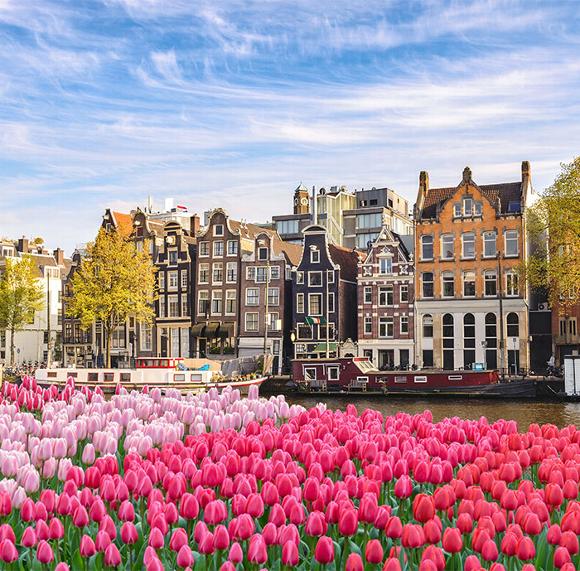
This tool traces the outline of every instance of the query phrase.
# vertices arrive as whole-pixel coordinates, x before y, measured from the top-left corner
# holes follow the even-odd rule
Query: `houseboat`
[[[189,367],[187,362],[180,358],[136,358],[134,369],[103,369],[61,368],[37,369],[35,375],[37,382],[41,385],[49,385],[64,386],[71,377],[74,381],[76,386],[87,386],[91,388],[101,387],[104,392],[113,392],[118,384],[128,389],[141,389],[146,386],[164,389],[178,389],[184,392],[204,392],[212,388],[222,389],[228,386],[239,389],[244,394],[248,392],[250,386],[255,385],[259,386],[264,383],[267,377],[254,373],[225,377],[216,363],[209,361],[195,368]]]
[[[421,370],[379,371],[367,357],[337,357],[339,358],[301,359],[294,360],[292,364],[292,377],[299,391],[305,393],[324,393],[334,395],[345,395],[362,394],[366,396],[442,396],[504,398],[536,398],[535,382],[528,380],[520,380],[504,383],[496,370],[472,370],[452,371],[427,369]]]

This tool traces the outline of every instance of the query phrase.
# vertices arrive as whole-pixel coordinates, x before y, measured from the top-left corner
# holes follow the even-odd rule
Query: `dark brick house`
[[[357,298],[357,267],[361,256],[356,251],[329,244],[326,230],[322,226],[312,225],[304,229],[304,247],[301,259],[293,276],[293,295],[294,299],[293,322],[293,332],[295,336],[295,357],[300,358],[314,358],[326,356],[336,356],[339,342],[349,339],[355,340],[357,336],[356,302]]]
[[[413,236],[401,236],[384,227],[377,238],[371,244],[363,261],[359,266],[358,279],[358,345],[363,355],[368,356],[379,369],[386,369],[397,367],[405,368],[415,363],[414,346],[414,330],[413,243]]]

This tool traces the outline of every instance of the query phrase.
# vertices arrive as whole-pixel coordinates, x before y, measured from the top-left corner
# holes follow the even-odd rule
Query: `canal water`
[[[319,395],[315,397],[294,394],[290,394],[285,397],[290,404],[300,404],[307,408],[314,406],[319,402],[325,403],[329,409],[344,409],[350,403],[354,404],[360,412],[367,408],[371,408],[379,411],[385,415],[393,415],[400,411],[413,414],[422,412],[427,409],[432,411],[434,421],[438,421],[446,417],[458,416],[465,419],[477,419],[484,415],[490,422],[500,419],[515,420],[518,424],[520,430],[526,430],[531,422],[541,424],[550,423],[563,427],[571,424],[580,427],[580,403],[523,401],[508,401],[461,399],[422,399],[386,397],[366,398],[361,396],[337,397]]]

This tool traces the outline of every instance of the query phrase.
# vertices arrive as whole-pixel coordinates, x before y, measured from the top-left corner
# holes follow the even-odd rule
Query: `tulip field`
[[[107,399],[100,390],[76,389],[72,378],[64,389],[38,387],[33,378],[25,378],[20,386],[6,383],[0,389],[0,570],[205,570],[347,570],[351,571],[534,570],[579,570],[580,500],[580,430],[574,426],[532,425],[520,428],[512,421],[446,419],[435,423],[430,412],[385,416],[371,409],[359,411],[350,403],[345,412],[289,405],[282,396],[263,399],[254,392],[244,399],[234,389],[188,396],[154,389],[131,393],[121,387]]]

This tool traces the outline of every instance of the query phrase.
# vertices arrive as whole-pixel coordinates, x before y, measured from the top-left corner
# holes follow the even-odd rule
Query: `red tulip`
[[[161,549],[164,545],[164,536],[160,529],[156,528],[152,528],[150,532],[148,540],[148,545],[152,546],[155,549]]]
[[[459,529],[455,528],[446,528],[443,535],[442,545],[445,550],[450,553],[456,553],[460,552],[463,548],[463,541],[461,533]]]
[[[17,560],[19,556],[18,551],[12,541],[8,539],[3,539],[0,543],[0,558],[3,562],[7,563],[11,563]]]
[[[323,536],[318,539],[316,546],[314,556],[316,561],[322,564],[328,564],[334,560],[334,545],[331,538],[327,536]]]
[[[124,544],[132,545],[138,541],[138,532],[135,526],[132,522],[128,521],[128,522],[123,523],[120,533],[121,539]]]
[[[561,527],[557,524],[552,524],[548,529],[547,536],[547,540],[549,544],[555,545],[559,545],[562,534]]]
[[[95,544],[97,551],[105,553],[107,547],[111,544],[111,540],[109,535],[103,531],[98,531],[95,540]]]
[[[243,551],[239,543],[234,542],[230,548],[228,556],[228,560],[233,563],[236,564],[240,563],[243,559],[244,556]]]
[[[534,559],[536,552],[534,544],[531,538],[527,537],[524,537],[519,540],[517,550],[517,555],[520,560],[524,561]]]
[[[434,502],[432,497],[425,494],[419,493],[415,498],[413,502],[413,515],[415,520],[421,523],[425,523],[434,517],[435,513],[435,509]]]
[[[375,564],[381,563],[384,555],[382,546],[379,540],[373,539],[368,541],[365,548],[365,558],[368,563]]]
[[[51,540],[58,540],[64,538],[64,527],[61,521],[57,518],[53,518],[50,522],[49,527],[49,536]]]
[[[68,564],[64,562],[59,562],[55,568],[55,571],[70,571],[70,568]]]
[[[356,553],[351,553],[348,557],[346,561],[345,567],[345,571],[364,571],[364,565],[360,555]]]
[[[426,541],[431,544],[439,543],[441,539],[441,530],[435,519],[431,519],[425,523],[423,527],[425,535]]]
[[[326,522],[322,513],[314,511],[310,513],[306,521],[305,530],[306,535],[319,537],[326,534],[327,527]]]
[[[477,556],[473,555],[469,555],[465,560],[463,570],[466,571],[480,571],[482,568],[481,564]]]
[[[36,545],[37,539],[35,530],[31,527],[26,527],[24,531],[21,539],[21,543],[24,547],[29,548]]]
[[[566,548],[571,555],[576,555],[579,551],[579,543],[578,536],[574,532],[570,531],[563,531],[560,541],[560,545]]]
[[[91,538],[87,535],[83,535],[81,539],[80,546],[80,553],[82,557],[87,558],[93,556],[96,552],[96,548],[95,544]]]
[[[50,563],[54,560],[54,554],[52,548],[45,540],[41,540],[38,545],[36,555],[37,560],[41,563],[45,564]]]
[[[401,571],[401,565],[399,559],[393,558],[388,558],[385,562],[385,563],[383,567],[383,571]]]
[[[395,484],[394,488],[394,492],[397,498],[406,498],[410,496],[412,492],[412,488],[413,488],[411,480],[407,475],[402,475]]]
[[[112,567],[118,567],[121,563],[121,556],[119,551],[115,544],[111,543],[106,549],[104,555],[104,562],[105,566]]]
[[[571,562],[571,555],[565,547],[557,547],[554,553],[553,563],[556,568],[561,569],[566,563]]]
[[[517,553],[519,540],[517,536],[513,533],[509,532],[504,535],[504,536],[501,542],[501,552],[508,556],[513,556]]]
[[[481,551],[482,558],[486,561],[496,561],[499,554],[497,547],[495,543],[492,539],[487,539],[483,545]]]
[[[263,539],[260,534],[254,534],[250,540],[248,550],[248,561],[252,563],[256,563],[261,565],[265,563],[268,559],[267,551],[267,547]]]
[[[194,561],[193,554],[189,545],[185,544],[186,545],[182,545],[178,552],[176,560],[178,566],[184,568],[193,565]]]
[[[299,559],[299,552],[296,543],[290,541],[286,541],[282,546],[282,564],[286,566],[294,566],[298,565]]]
[[[338,528],[340,534],[344,536],[351,536],[356,534],[358,530],[358,515],[356,511],[352,509],[342,511],[339,515]]]
[[[81,528],[86,526],[89,522],[89,516],[87,510],[81,505],[76,508],[73,514],[73,524],[77,527]]]
[[[458,515],[456,523],[457,527],[461,532],[463,534],[468,534],[472,532],[473,528],[473,520],[472,516],[468,513],[462,513]]]
[[[437,571],[444,571],[446,563],[445,556],[442,550],[434,545],[429,545],[424,549],[422,556],[422,561],[429,560],[433,562]]]
[[[403,526],[401,521],[399,517],[394,516],[389,519],[386,527],[385,532],[388,537],[392,539],[396,539],[401,537],[403,532]]]
[[[407,524],[403,527],[402,540],[402,545],[407,548],[417,548],[423,546],[425,542],[425,536],[423,530],[421,526],[417,524]]]

